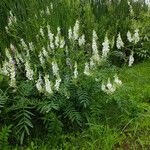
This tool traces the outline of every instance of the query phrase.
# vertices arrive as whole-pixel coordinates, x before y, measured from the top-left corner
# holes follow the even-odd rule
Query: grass
[[[143,100],[149,102],[150,102],[150,61],[148,60],[144,62],[139,64],[135,64],[133,67],[129,68],[124,68],[120,71],[120,75],[122,78],[123,82],[124,82],[126,87],[133,87],[131,91],[130,95],[134,96],[138,99]]]
[[[122,126],[118,125],[118,127],[112,127],[105,125],[101,125],[101,123],[93,123],[89,124],[88,128],[81,132],[74,132],[73,134],[61,135],[59,140],[62,142],[62,147],[56,148],[57,149],[61,149],[67,150],[71,148],[75,150],[78,149],[85,150],[83,149],[92,150],[90,149],[97,150],[101,149],[106,150],[126,150],[131,149],[144,150],[148,150],[150,145],[150,123],[149,125],[150,119],[150,105],[149,107],[150,99],[150,75],[149,77],[150,71],[150,60],[134,65],[130,68],[125,67],[121,69],[119,75],[123,82],[123,87],[113,96],[117,98],[119,94],[119,100],[123,102],[122,97],[125,99],[128,98],[127,103],[129,109],[130,107],[130,102],[135,104],[135,108],[132,108],[132,114],[126,114],[130,117],[126,117],[127,123]],[[47,142],[45,146],[45,150],[49,150],[49,143]],[[40,148],[44,147],[41,143]],[[119,118],[124,119],[125,117]]]
[[[120,90],[124,92],[123,93],[122,97],[124,97],[128,98],[130,103],[130,101],[135,104],[135,108],[133,108],[132,114],[129,115],[133,117],[127,126],[128,126],[124,131],[124,132],[127,136],[128,137],[127,142],[123,143],[124,146],[128,146],[124,149],[132,148],[130,149],[142,149],[146,150],[149,149],[150,143],[150,123],[149,125],[150,119],[150,60],[149,60],[142,62],[143,63],[133,65],[131,68],[125,68],[121,69],[120,73],[120,77],[121,77],[124,84],[124,88]]]

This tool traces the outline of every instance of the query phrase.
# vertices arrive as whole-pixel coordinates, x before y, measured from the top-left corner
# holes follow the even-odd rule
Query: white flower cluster
[[[43,65],[45,61],[43,55],[44,54],[40,51],[39,55],[38,55],[41,65]]]
[[[45,59],[48,58],[48,53],[44,47],[43,47],[41,51],[40,51],[38,56],[41,64],[42,66],[45,62]]]
[[[26,72],[26,76],[28,80],[33,80],[33,77],[34,73],[30,66],[29,62],[30,61],[26,60],[25,67]]]
[[[14,88],[16,87],[16,77],[15,79],[16,76],[15,65],[12,61],[10,71],[10,84],[9,85]]]
[[[79,21],[77,20],[73,29],[73,39],[76,40],[78,39],[79,35]]]
[[[93,60],[93,58],[90,58],[90,67],[91,69],[95,67],[96,66]]]
[[[39,77],[36,83],[36,87],[39,92],[42,93],[47,92],[45,93],[52,94],[53,92],[52,87],[52,83],[49,79],[49,75],[47,73],[44,77],[44,83],[41,76],[41,74],[39,74]],[[57,91],[59,91],[61,80],[62,79],[58,76],[55,81],[54,89]]]
[[[134,42],[134,44],[136,44],[140,41],[139,30],[140,29],[135,29],[133,36],[132,36],[130,31],[127,32],[127,38],[129,42]]]
[[[48,5],[46,8],[46,13],[49,17],[50,14],[50,11]]]
[[[134,14],[133,8],[130,2],[128,0],[129,12],[130,10],[130,15],[133,16]]]
[[[53,3],[50,3],[50,8],[53,9]]]
[[[68,31],[68,39],[71,40],[73,39],[73,32],[71,26]]]
[[[130,30],[129,32],[128,30],[127,34],[127,38],[129,42],[132,42],[133,40]]]
[[[85,41],[85,37],[83,34],[80,38],[79,35],[79,22],[77,19],[73,28],[73,31],[71,27],[69,28],[68,33],[68,39],[72,41],[74,41],[78,40],[78,42],[80,46],[83,45],[84,45]]]
[[[55,85],[54,86],[56,91],[59,91],[60,83],[61,83],[61,79],[62,78],[58,77],[55,82]]]
[[[75,62],[74,69],[74,78],[77,79],[78,75],[78,71],[77,62]]]
[[[145,0],[145,3],[148,5],[150,5],[150,0]]]
[[[16,16],[13,15],[11,11],[9,13],[8,23],[8,27],[10,27],[13,23],[17,23],[15,22],[17,21]]]
[[[60,84],[62,80],[61,79],[59,73],[59,68],[57,63],[55,59],[52,63],[52,68],[53,74],[56,78],[56,79],[54,87],[56,91],[59,91]]]
[[[61,30],[59,26],[57,29],[57,33],[55,37],[54,34],[51,32],[50,25],[47,25],[48,38],[49,40],[47,45],[47,49],[50,50],[54,50],[56,48],[64,48],[65,44],[65,41],[63,36],[61,36]],[[43,37],[41,38],[45,38],[45,36],[42,26],[40,29],[40,35]],[[36,37],[37,39],[38,40],[39,40],[39,36],[38,33]]]
[[[45,81],[45,90],[48,94],[52,94],[53,93],[52,88],[52,87],[51,83],[49,79],[49,75],[45,75],[44,79]]]
[[[10,86],[14,88],[16,87],[16,70],[15,70],[15,62],[12,56],[12,58],[9,58],[10,60],[9,61],[11,60],[10,77],[11,80],[10,80]],[[15,48],[14,45],[10,44],[10,48],[13,54],[15,52]],[[10,57],[10,56],[9,56]],[[11,59],[12,59],[12,60]]]
[[[100,58],[97,45],[97,40],[98,38],[95,30],[93,30],[93,34],[92,45],[92,55],[90,65],[91,68],[95,66],[95,63],[99,64],[100,62]]]
[[[54,36],[50,29],[50,28],[49,24],[47,27],[48,33],[48,37],[49,41],[48,45],[48,50],[50,50],[56,48],[63,48],[65,44],[64,38],[62,37],[61,36],[61,32],[59,26],[57,29],[57,33],[55,37]],[[28,60],[30,60],[30,50],[32,51],[34,48],[33,43],[30,42],[29,45],[29,49],[28,47],[26,43],[25,43],[23,39],[21,39],[21,44],[24,50],[25,49],[27,52],[27,57],[25,59],[25,64],[26,76],[28,79],[29,80],[33,80],[33,77],[34,73],[30,66],[30,64]],[[45,91],[47,92],[45,93],[53,93],[52,90],[52,85],[50,81],[49,81],[49,75],[45,75],[44,79],[44,83],[42,80],[41,74],[40,76],[39,74],[39,78],[36,82],[36,86],[37,90],[41,93]],[[59,73],[59,69],[57,63],[54,58],[54,61],[52,61],[52,68],[53,74],[56,78],[54,88],[57,92],[59,90],[60,84],[62,80],[61,79]],[[49,55],[44,46],[41,51],[40,51],[38,56],[41,64],[41,67],[45,62],[45,60],[49,58]],[[44,34],[43,28],[40,28],[40,35],[44,38],[45,35]],[[45,86],[46,87],[44,89],[43,86]],[[49,82],[46,83],[47,80]],[[45,82],[45,85],[44,84]]]
[[[134,62],[133,51],[132,51],[130,56],[129,57],[129,62],[128,66],[131,67]]]
[[[121,37],[120,33],[119,33],[117,38],[117,42],[116,45],[118,49],[122,49],[120,48],[124,47],[124,44]]]
[[[102,52],[102,59],[106,60],[104,59],[106,59],[109,52],[110,51],[109,42],[107,35],[106,36],[104,42],[101,44],[103,45]]]
[[[70,52],[66,47],[70,48],[70,46],[68,45],[64,45],[66,44],[64,38],[61,34],[61,30],[58,26],[57,31],[56,35],[53,34],[49,25],[47,25],[47,31],[45,31],[45,27],[41,27],[39,32],[38,35],[38,42],[40,42],[42,37],[42,42],[45,38],[45,41],[48,39],[47,44],[41,46],[42,48],[39,53],[38,56],[40,64],[41,69],[45,70],[44,71],[40,73],[38,72],[39,68],[36,69],[36,64],[34,64],[35,69],[35,73],[39,74],[38,78],[35,82],[37,90],[41,93],[47,92],[46,93],[52,94],[54,90],[59,91],[62,80],[60,74],[58,65],[58,61],[55,60],[59,54],[58,52],[61,47],[65,52],[66,49],[66,53],[65,57],[68,68],[71,70],[70,73],[73,69],[73,73],[68,77],[68,81],[72,75],[72,78],[77,79],[79,75],[79,70],[77,62]],[[92,50],[92,54],[88,53],[89,55],[88,54],[90,61],[89,63],[86,59],[85,61],[84,68],[82,71],[86,76],[91,76],[92,74],[92,70],[96,65],[100,65],[101,61],[107,59],[108,54],[110,50],[109,41],[107,35],[106,36],[103,43],[102,44],[102,56],[99,55],[98,44],[98,38],[97,34],[95,30],[93,30],[92,37],[92,44],[91,46]],[[25,42],[24,39],[21,39],[21,48],[24,50],[20,53],[16,51],[14,55],[15,59],[17,63],[21,62],[25,65],[26,76],[28,80],[34,80],[34,74],[35,76],[34,71],[31,66],[33,66],[32,61],[30,57],[30,53],[31,53],[35,54],[36,46],[30,40],[30,43]],[[3,66],[3,72],[11,78],[11,83],[9,84],[15,86],[15,78],[16,74],[15,69],[15,65],[12,61],[12,57],[8,50],[6,48],[6,56],[9,61],[5,61],[4,65]],[[79,21],[77,20],[72,31],[72,27],[68,31],[68,38],[71,40],[77,42],[74,45],[78,44],[79,47],[84,46],[85,46],[86,41],[85,40],[85,36],[84,34],[80,35],[79,32]],[[121,85],[122,83],[118,78],[116,75],[113,84],[110,82],[110,78],[106,84],[102,84],[102,90],[107,93],[112,93],[116,90],[117,86]],[[136,29],[134,34],[133,37],[129,31],[128,30],[127,36],[129,41],[136,43],[140,40],[138,31],[140,30]],[[116,45],[118,49],[120,49],[125,46],[124,45],[120,33],[119,33],[117,37]],[[48,72],[44,69],[48,68],[48,66],[45,67],[46,64],[49,64],[50,67],[52,67],[52,71],[54,79],[52,80],[50,79],[51,75],[44,72]],[[131,54],[129,58],[129,66],[131,66],[132,65],[134,61],[133,54]],[[72,62],[74,62],[74,65],[72,65]],[[46,37],[45,33],[47,33]],[[12,45],[12,49],[14,49]],[[60,59],[59,63],[61,63]]]
[[[40,10],[40,15],[41,17],[45,17],[45,15],[50,16],[51,12],[50,10],[54,9],[53,8],[53,4],[51,2],[49,7],[48,5],[44,11],[44,9]],[[36,20],[38,17],[36,13],[35,16]]]
[[[42,49],[43,56],[46,58],[48,58],[48,53],[45,48],[44,46]]]
[[[61,32],[60,31],[60,27],[58,27],[57,30],[57,35],[55,37],[55,45],[57,49],[59,47],[60,37]]]
[[[63,47],[64,49],[65,43],[64,37],[61,37],[60,42],[60,46],[61,50]]]
[[[85,40],[85,36],[83,33],[80,37],[79,34],[79,22],[78,19],[75,23],[74,28],[73,26],[73,31],[71,27],[69,28],[68,33],[68,38],[69,40],[75,42],[73,41],[77,41],[79,46],[84,46],[86,41]]]
[[[57,35],[55,37],[55,44],[56,48],[64,48],[65,44],[65,42],[64,37],[61,37],[61,31],[59,26],[57,29]]]
[[[10,64],[8,61],[4,61],[2,69],[2,74],[6,76],[9,76]]]
[[[49,81],[49,76],[47,73],[44,77],[45,88],[44,88],[43,88],[42,84],[43,86],[43,82],[41,76],[41,75],[40,73],[39,78],[37,81],[36,86],[38,90],[40,93],[44,92],[44,89],[45,89],[46,93],[51,94],[53,93],[52,86],[52,84],[50,80]],[[56,76],[56,79],[54,87],[56,91],[58,91],[60,86],[61,80],[60,76],[59,75],[59,71],[58,73],[59,69],[56,61],[54,60],[52,63],[52,65],[53,75]]]
[[[17,65],[20,66],[22,62],[23,63],[24,63],[24,59],[23,59],[21,54],[20,53],[16,51],[15,58]]]
[[[26,52],[28,49],[28,47],[24,40],[24,39],[19,40],[21,41],[21,45]]]
[[[134,35],[133,36],[133,40],[135,44],[139,42],[140,41],[139,30],[140,29],[136,29]]]
[[[80,38],[79,36],[78,44],[79,42],[79,46],[81,46],[85,45],[85,35],[83,34]]]
[[[30,42],[29,45],[29,49],[33,52],[34,51],[34,47],[32,42]]]
[[[118,77],[116,73],[114,77],[114,82],[116,85],[117,86],[121,86],[122,84],[122,82]]]
[[[8,49],[6,47],[5,51],[7,59],[10,61],[12,60],[12,57]]]
[[[8,60],[7,62],[6,59],[3,65],[2,72],[4,75],[11,77],[10,78],[10,84],[9,85],[14,88],[16,87],[16,76],[15,63],[8,49],[6,48],[5,50],[6,56]],[[11,43],[10,48],[12,50],[14,50],[15,49],[13,45]]]
[[[44,32],[42,26],[40,29],[40,34],[44,39]]]
[[[59,71],[58,73],[59,69],[56,61],[55,59],[52,63],[52,67],[53,75],[57,77],[59,76]]]
[[[54,34],[51,32],[50,27],[51,26],[47,25],[48,33],[49,43],[50,45],[49,46],[53,51],[54,47],[54,43],[53,42],[54,38]]]
[[[113,94],[116,90],[116,88],[121,86],[122,85],[122,81],[119,79],[117,75],[115,75],[114,78],[114,82],[112,83],[110,82],[110,78],[108,78],[108,80],[105,86],[104,82],[103,84],[102,82],[101,90],[106,93],[109,94]]]
[[[90,70],[89,63],[87,61],[85,64],[84,73],[85,75],[90,76]]]
[[[150,12],[150,0],[145,0],[145,4],[148,5],[148,9]]]
[[[40,73],[39,76],[39,77],[36,83],[36,87],[39,92],[42,93],[43,92],[43,88],[42,84],[43,86],[43,81]]]

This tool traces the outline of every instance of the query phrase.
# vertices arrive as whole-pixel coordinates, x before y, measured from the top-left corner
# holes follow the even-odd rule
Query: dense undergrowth
[[[32,122],[34,122],[34,127],[31,131],[32,138],[29,136],[26,144],[28,148],[25,146],[21,148],[14,140],[12,133],[15,134],[15,126],[10,125],[6,125],[2,127],[0,134],[0,141],[2,150],[15,147],[9,144],[16,144],[18,145],[16,149],[60,149],[116,149],[149,149],[150,143],[150,123],[150,82],[149,69],[150,71],[149,61],[146,62],[138,64],[131,68],[125,68],[119,69],[119,75],[122,80],[124,84],[123,87],[114,94],[108,97],[102,95],[94,97],[87,109],[83,113],[79,112],[75,112],[68,107],[65,109],[70,109],[70,116],[76,116],[74,124],[65,121],[65,127],[63,126],[61,118],[63,116],[55,116],[59,113],[54,111],[58,106],[52,105],[47,105],[47,101],[41,102],[38,104],[37,100],[31,98],[21,99],[13,99],[16,105],[11,107],[17,107],[17,102],[20,108],[20,111],[17,111],[12,114],[7,112],[7,117],[5,112],[1,113],[1,117],[5,115],[5,119],[1,120],[1,122],[13,122],[14,119],[17,118],[17,113],[21,118],[23,114],[28,127],[31,119],[30,116],[32,116]],[[49,109],[53,106],[54,110],[48,113],[38,114],[37,115],[36,108],[39,104],[45,106]],[[10,102],[7,96],[1,90],[1,106],[7,106]],[[85,113],[87,121],[82,121],[82,125],[78,125],[78,119]],[[12,108],[8,108],[4,111],[11,111]],[[34,116],[30,113],[34,112]],[[24,105],[21,108],[21,103]],[[92,91],[89,93],[93,93]]]
[[[119,149],[150,149],[150,143],[150,68],[149,64],[150,52],[150,18],[149,5],[145,4],[144,1],[136,1],[118,0],[114,1],[102,0],[82,0],[41,0],[33,1],[25,0],[17,1],[4,0],[0,2],[1,15],[0,26],[0,90],[0,149],[5,150],[13,149],[17,150],[22,149],[32,150],[37,149],[41,150],[56,149],[87,149],[92,150],[100,149],[104,150]]]

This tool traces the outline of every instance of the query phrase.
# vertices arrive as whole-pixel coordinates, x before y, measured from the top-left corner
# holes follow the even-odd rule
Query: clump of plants
[[[86,147],[87,143],[94,149],[113,149],[116,145],[120,146],[125,139],[126,134],[124,132],[132,120],[139,117],[139,113],[144,113],[143,108],[139,108],[139,103],[133,100],[125,94],[126,88],[126,84],[119,75],[120,67],[125,66],[132,67],[133,64],[149,57],[148,43],[149,45],[148,22],[145,18],[149,17],[148,7],[142,2],[133,2],[123,0],[115,2],[105,1],[90,1],[86,3],[85,1],[50,1],[46,0],[42,2],[40,1],[32,2],[30,6],[26,3],[16,1],[13,3],[4,3],[3,7],[8,6],[13,6],[11,10],[6,10],[7,22],[3,24],[3,40],[8,38],[8,41],[2,42],[0,57],[0,119],[4,126],[0,135],[0,141],[5,140],[5,147],[9,147],[8,140],[14,144],[30,145],[31,149],[36,149],[35,143],[30,141],[37,139],[45,141],[51,145],[51,148],[64,148],[69,149],[72,145],[79,147],[74,143],[78,142],[85,136],[88,140],[83,142],[82,146]],[[140,19],[145,21],[146,24],[139,23]],[[114,138],[123,138],[119,141]],[[140,8],[141,12],[139,12],[137,8]],[[140,3],[144,6],[139,7]],[[117,12],[119,8],[121,12]],[[79,135],[79,138],[74,138]],[[68,143],[67,139],[71,140]]]

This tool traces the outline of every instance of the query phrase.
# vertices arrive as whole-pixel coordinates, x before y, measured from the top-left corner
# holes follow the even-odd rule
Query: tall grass
[[[127,0],[123,0],[119,3],[120,2],[116,0],[111,2],[111,3],[107,0],[81,0],[83,1],[77,0],[56,0],[58,1],[52,0],[12,0],[2,0],[0,5],[1,9],[1,31],[4,36],[1,37],[5,37],[5,29],[4,29],[7,24],[7,21],[8,13],[10,10],[16,15],[18,20],[23,23],[25,23],[25,26],[28,27],[29,19],[30,19],[34,18],[35,14],[39,16],[40,11],[44,10],[45,12],[47,6],[50,7],[52,2],[54,11],[52,11],[50,16],[45,20],[44,21],[41,17],[41,24],[47,23],[51,23],[50,24],[55,31],[58,26],[64,27],[63,28],[63,33],[67,35],[67,30],[69,26],[73,26],[74,23],[76,19],[78,19],[82,20],[84,30],[87,31],[87,28],[94,27],[96,26],[99,33],[99,35],[104,37],[106,30],[110,30],[110,31],[112,35],[118,31],[119,30],[126,32],[128,29],[128,25],[130,24],[129,17],[129,8],[127,2]],[[138,13],[141,11],[141,7],[138,7],[142,4],[140,2],[134,5],[136,5],[136,10]],[[29,32],[28,32],[28,34],[33,34]],[[25,29],[22,29],[22,33],[23,31]],[[96,25],[93,24],[96,23]],[[91,24],[90,26],[88,25]]]

